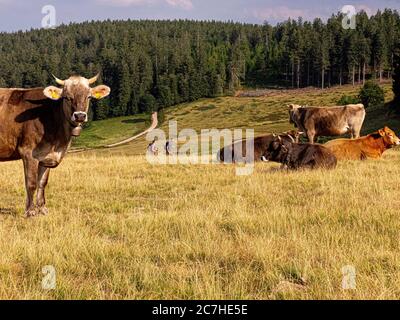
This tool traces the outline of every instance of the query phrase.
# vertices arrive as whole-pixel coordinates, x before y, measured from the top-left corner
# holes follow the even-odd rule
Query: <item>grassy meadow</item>
[[[112,144],[130,137],[140,132],[145,130],[146,126],[149,122],[148,115],[144,115],[140,114],[140,115],[125,117],[119,117],[91,122],[85,126],[84,130],[79,138],[73,138],[73,148],[98,148],[102,146]]]
[[[276,170],[279,164],[257,163],[253,175],[236,177],[234,165],[150,165],[143,156],[147,143],[144,138],[121,147],[68,155],[60,167],[52,171],[47,192],[49,215],[26,219],[23,215],[25,193],[23,179],[22,162],[0,163],[0,233],[2,238],[0,248],[0,298],[8,299],[279,299],[400,299],[399,213],[400,209],[400,150],[389,150],[380,161],[342,162],[335,171],[318,171],[284,172]],[[227,97],[203,100],[174,107],[166,112],[166,120],[178,120],[178,128],[255,128],[257,134],[268,132],[280,132],[291,128],[287,120],[286,104],[334,105],[342,94],[354,94],[359,89],[346,86],[324,90],[308,89],[300,91],[273,92],[266,97],[252,98]],[[387,118],[385,109],[369,111],[364,133],[375,130],[386,123],[398,131],[400,122],[394,118]],[[52,290],[42,289],[42,267],[52,265],[56,271],[56,287]],[[356,269],[356,288],[344,291],[342,268],[349,265]],[[132,135],[141,129],[142,122],[131,121],[122,138],[132,130]],[[93,142],[88,133],[83,133],[81,147]],[[390,85],[385,85],[387,101],[391,99]]]

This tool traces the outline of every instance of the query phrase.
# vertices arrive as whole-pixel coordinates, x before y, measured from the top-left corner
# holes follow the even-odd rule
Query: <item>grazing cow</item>
[[[66,80],[55,79],[62,88],[51,86],[45,88],[25,89],[0,89],[0,161],[9,161],[22,159],[24,167],[25,181],[27,196],[25,214],[29,217],[38,213],[45,214],[49,211],[45,208],[45,196],[44,192],[48,181],[50,168],[54,168],[58,166],[66,154],[71,142],[72,136],[79,135],[82,123],[87,122],[87,115],[90,98],[101,99],[110,94],[110,88],[103,84],[91,89],[90,85],[96,82],[98,75],[90,79],[77,76],[73,76]],[[37,202],[35,207],[33,197],[37,190]]]
[[[352,138],[358,138],[366,115],[365,109],[362,104],[351,105],[332,107],[304,107],[293,104],[289,106],[289,111],[290,123],[294,124],[298,129],[306,134],[310,143],[314,143],[315,137],[322,136],[336,136],[350,133]]]
[[[400,145],[400,140],[390,128],[385,127],[376,132],[354,140],[346,139],[338,139],[327,142],[324,146],[333,152],[336,156],[338,160],[356,160],[379,159],[386,150],[396,146]]]
[[[289,169],[293,170],[302,169],[315,169],[319,168],[332,169],[336,167],[337,161],[335,155],[322,145],[305,143],[294,143],[286,140],[279,136],[273,141],[263,155],[267,160],[281,163]]]
[[[242,140],[223,148],[219,151],[217,156],[219,161],[226,163],[247,163],[251,162],[251,155],[247,154],[246,149],[247,143],[252,141]],[[252,139],[254,144],[254,155],[253,159],[255,162],[264,160],[262,157],[263,153],[265,152],[269,145],[274,139],[276,135],[271,134],[258,137]],[[298,142],[299,138],[302,133],[295,130],[292,130],[285,133],[281,134],[282,139],[287,140],[293,142]]]

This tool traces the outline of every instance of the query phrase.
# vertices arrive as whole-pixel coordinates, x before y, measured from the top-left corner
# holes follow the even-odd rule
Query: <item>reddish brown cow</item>
[[[93,88],[89,87],[97,80],[98,76],[88,79],[78,76],[73,76],[64,81],[56,78],[56,82],[63,88],[51,86],[46,88],[26,89],[0,89],[0,161],[22,160],[24,165],[25,183],[27,193],[26,208],[25,212],[27,216],[33,216],[39,213],[45,214],[49,211],[45,208],[45,197],[44,193],[48,180],[50,168],[55,168],[61,163],[70,145],[72,136],[79,135],[82,123],[86,122],[90,98],[102,99],[110,94],[110,88],[103,85]],[[35,207],[33,197],[37,190],[37,202]]]
[[[392,129],[385,127],[376,132],[355,140],[345,139],[339,139],[333,140],[325,144],[324,146],[333,152],[336,156],[338,160],[356,160],[375,159],[379,159],[385,151],[395,146],[400,145],[400,139],[396,135]]]

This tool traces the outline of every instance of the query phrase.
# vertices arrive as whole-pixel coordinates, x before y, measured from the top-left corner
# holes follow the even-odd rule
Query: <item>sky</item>
[[[0,32],[9,32],[42,27],[42,21],[48,11],[42,13],[42,9],[47,5],[52,5],[55,9],[55,21],[56,25],[63,23],[80,22],[89,20],[124,19],[180,19],[234,21],[252,23],[262,23],[266,21],[272,24],[286,20],[290,17],[295,19],[300,16],[307,20],[311,20],[317,17],[324,19],[328,18],[331,14],[340,11],[344,5],[353,5],[357,11],[364,10],[369,14],[374,14],[378,9],[389,8],[400,10],[400,0],[365,0],[361,1],[351,0],[346,1],[324,0],[211,0],[67,0],[0,0]]]

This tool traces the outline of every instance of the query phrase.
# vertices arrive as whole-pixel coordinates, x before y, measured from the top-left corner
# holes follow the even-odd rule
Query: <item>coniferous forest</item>
[[[357,13],[355,29],[343,29],[342,24],[343,14],[335,14],[325,22],[318,18],[311,22],[291,19],[273,26],[211,21],[207,22],[185,21],[109,21],[64,25],[51,30],[33,30],[26,32],[0,33],[0,87],[33,87],[54,84],[51,73],[60,78],[66,78],[73,74],[91,77],[101,71],[100,81],[110,86],[112,90],[110,97],[97,103],[93,111],[93,118],[98,119],[147,112],[204,97],[214,97],[232,93],[241,85],[256,87],[276,86],[297,88],[311,86],[324,88],[334,85],[361,83],[372,78],[380,81],[392,77],[400,33],[400,18],[397,11],[386,9],[370,17],[364,12]]]

